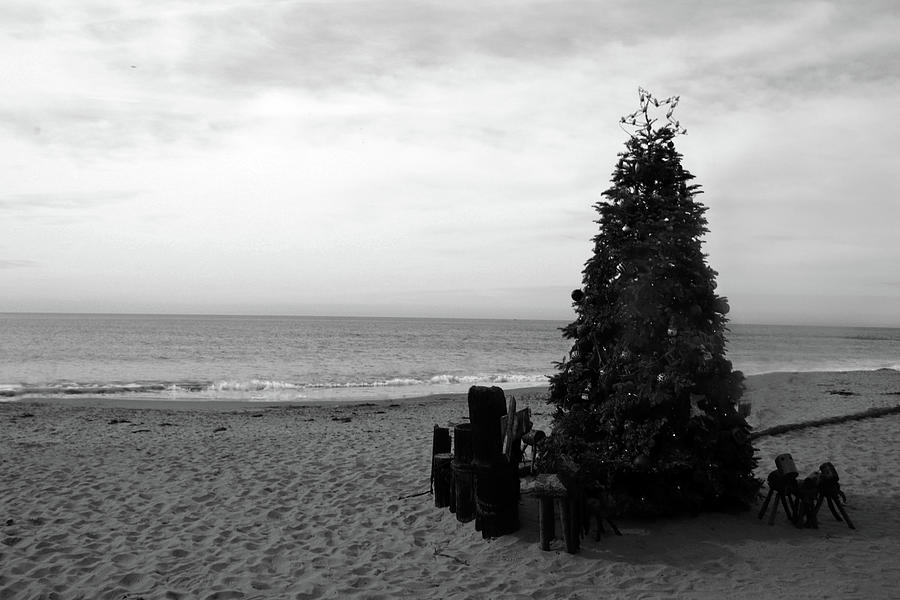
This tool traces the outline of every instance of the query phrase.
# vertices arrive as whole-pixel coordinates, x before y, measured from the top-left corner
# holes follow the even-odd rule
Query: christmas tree
[[[640,108],[620,121],[630,135],[612,174],[612,185],[595,206],[600,216],[592,254],[583,271],[583,287],[571,293],[577,318],[562,331],[574,344],[551,381],[550,402],[556,406],[550,456],[555,458],[555,468],[575,476],[583,487],[605,489],[615,514],[656,515],[746,506],[755,498],[760,483],[753,475],[756,462],[747,424],[736,408],[743,389],[743,376],[726,358],[727,299],[716,294],[716,272],[707,264],[701,239],[706,232],[705,208],[696,198],[700,191],[675,148],[674,137],[686,132],[672,116],[679,97],[659,100],[640,88]]]

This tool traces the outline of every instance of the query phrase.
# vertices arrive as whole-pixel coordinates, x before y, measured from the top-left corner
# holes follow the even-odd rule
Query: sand
[[[559,540],[546,552],[539,549],[536,500],[524,498],[521,505],[522,528],[517,533],[488,541],[445,509],[435,508],[430,495],[405,497],[428,490],[432,425],[462,422],[467,412],[464,396],[358,405],[288,406],[146,404],[96,399],[0,403],[0,599],[307,598],[888,598],[900,595],[900,416],[886,416],[757,439],[761,477],[773,469],[773,456],[790,451],[804,475],[828,459],[837,466],[856,530],[851,530],[822,509],[820,529],[795,529],[781,513],[773,526],[756,518],[756,511],[665,520],[619,522],[623,537],[585,538],[579,555],[566,554]],[[745,399],[753,402],[752,422],[759,427],[900,403],[900,372],[774,374],[751,377]],[[548,424],[551,411],[536,396],[513,392],[535,412],[537,423]]]

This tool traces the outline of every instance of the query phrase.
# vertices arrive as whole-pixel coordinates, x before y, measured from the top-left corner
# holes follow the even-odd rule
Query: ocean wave
[[[247,391],[251,392],[256,391],[277,391],[292,390],[302,388],[302,385],[292,383],[283,381],[273,380],[252,379],[247,381],[230,381],[226,380],[213,383],[206,386],[205,391]]]
[[[440,374],[423,378],[400,376],[370,381],[316,382],[299,383],[275,379],[226,379],[213,381],[195,380],[140,382],[58,382],[34,384],[0,384],[0,400],[9,401],[23,397],[100,396],[118,395],[132,397],[139,396],[151,399],[203,398],[210,399],[267,399],[286,400],[306,398],[308,393],[348,390],[400,389],[409,390],[417,389],[427,394],[430,389],[439,388],[443,391],[463,386],[504,384],[510,386],[541,385],[547,383],[547,376],[543,374],[498,373],[494,374],[470,374],[466,375]]]

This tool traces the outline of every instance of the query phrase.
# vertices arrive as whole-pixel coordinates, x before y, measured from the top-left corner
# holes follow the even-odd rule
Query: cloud
[[[299,298],[312,307],[328,289],[339,299],[362,287],[373,304],[398,290],[464,288],[576,287],[597,226],[592,204],[600,199],[624,138],[617,119],[634,108],[638,84],[664,96],[680,93],[679,117],[691,133],[677,142],[711,209],[708,250],[725,293],[815,285],[820,293],[845,284],[873,290],[897,256],[891,223],[897,221],[896,124],[884,116],[900,99],[896,11],[892,2],[634,3],[491,1],[471,4],[426,0],[228,2],[60,0],[51,4],[11,0],[0,7],[0,66],[9,92],[0,97],[1,179],[10,183],[0,197],[0,237],[66,281],[75,272],[101,296],[108,285],[166,303],[166,285],[201,303],[231,295],[265,304],[267,298]],[[537,292],[528,296],[537,306],[554,300]]]
[[[38,267],[39,263],[35,261],[24,259],[6,259],[0,258],[0,270],[30,268]]]
[[[12,193],[0,194],[0,210],[16,210],[20,211],[39,208],[44,209],[76,209],[96,206],[133,199],[137,195],[137,191],[123,190],[100,190],[92,192],[77,192],[73,191],[61,192],[44,192]]]

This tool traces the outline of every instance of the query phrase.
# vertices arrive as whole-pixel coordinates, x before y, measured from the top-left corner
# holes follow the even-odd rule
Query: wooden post
[[[468,405],[472,430],[473,459],[475,463],[486,465],[497,464],[502,453],[502,435],[500,427],[500,420],[507,410],[505,398],[502,388],[495,387],[472,386],[468,393]]]
[[[434,497],[435,507],[440,508],[448,507],[450,504],[450,495],[452,492],[452,472],[451,467],[452,455],[448,453],[438,453],[433,458],[434,486]]]
[[[467,464],[472,462],[473,458],[472,433],[472,425],[469,423],[455,425],[453,434],[454,440],[454,459],[459,462]]]
[[[506,419],[506,427],[504,433],[505,442],[504,443],[503,452],[510,462],[512,458],[511,456],[513,445],[513,438],[516,425],[516,400],[514,396],[510,396]]]
[[[580,527],[576,522],[575,515],[572,514],[572,503],[568,497],[557,499],[557,505],[560,509],[561,523],[567,553],[577,553],[579,549],[581,532]]]
[[[434,491],[435,479],[436,475],[434,458],[437,454],[450,453],[451,449],[449,429],[441,427],[435,424],[433,432],[432,459],[430,478],[430,488],[432,492]]]
[[[540,510],[539,517],[540,541],[541,549],[546,551],[550,549],[550,542],[555,536],[555,527],[554,498],[550,496],[539,496],[539,506]]]
[[[432,455],[451,452],[451,441],[449,428],[434,425],[433,442]]]
[[[475,478],[474,469],[471,463],[461,463],[454,460],[452,466],[453,471],[455,515],[458,521],[464,523],[472,521],[476,516],[475,491]]]
[[[503,454],[500,420],[507,411],[503,390],[497,387],[490,388],[474,386],[469,390],[468,401],[472,428],[473,462],[475,470],[475,489],[476,529],[482,532],[484,538],[494,537],[513,532],[519,528],[518,511],[519,485],[518,475]]]
[[[475,498],[475,482],[474,469],[472,463],[473,456],[472,451],[472,426],[468,423],[455,425],[453,442],[454,448],[454,457],[452,465],[454,490],[451,507],[455,510],[457,520],[464,523],[471,521],[475,518],[476,511]]]

